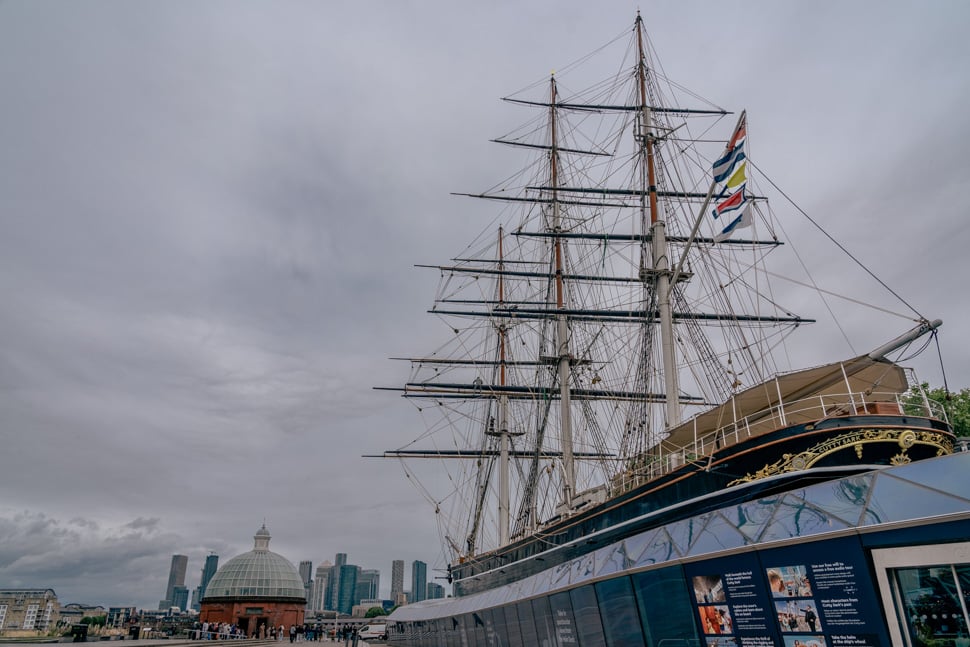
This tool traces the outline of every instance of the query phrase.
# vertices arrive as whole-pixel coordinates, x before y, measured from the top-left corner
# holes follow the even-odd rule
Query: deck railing
[[[922,395],[913,393],[847,392],[814,396],[781,403],[734,420],[700,436],[683,446],[671,448],[662,443],[651,452],[640,457],[642,464],[633,469],[627,469],[613,480],[614,492],[623,492],[677,469],[687,462],[703,462],[709,460],[716,451],[783,427],[799,424],[809,424],[841,416],[878,414],[889,415],[903,415],[948,420],[946,412],[941,404]],[[698,418],[694,417],[695,427]]]

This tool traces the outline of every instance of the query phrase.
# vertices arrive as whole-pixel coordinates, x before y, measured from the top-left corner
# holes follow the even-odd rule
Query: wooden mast
[[[664,221],[660,216],[657,199],[654,141],[651,112],[646,90],[646,59],[643,38],[643,22],[638,12],[636,21],[638,56],[639,54],[638,75],[641,116],[640,148],[643,159],[641,177],[646,180],[651,234],[651,264],[656,285],[660,323],[662,359],[666,401],[666,428],[670,429],[680,423],[681,416],[678,379],[674,344],[673,315],[671,301],[670,262]],[[645,242],[641,250],[641,278],[646,283],[650,278],[645,268]],[[645,206],[641,197],[642,223],[646,230]]]
[[[558,172],[558,140],[556,107],[557,93],[554,75],[550,80],[550,167],[552,198],[552,232],[554,237],[556,305],[559,312],[556,317],[556,355],[558,359],[558,375],[560,395],[560,444],[562,452],[563,481],[562,488],[562,504],[568,508],[575,493],[575,473],[571,419],[570,388],[570,366],[571,356],[569,347],[567,315],[565,309],[563,253],[562,246],[562,239],[559,235],[562,231],[560,206],[558,198],[559,177]]]

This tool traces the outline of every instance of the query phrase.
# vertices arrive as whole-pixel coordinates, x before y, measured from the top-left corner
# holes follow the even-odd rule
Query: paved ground
[[[0,641],[0,647],[36,647],[40,645],[57,644],[72,644],[78,647],[139,647],[289,647],[289,641],[263,640],[251,640],[247,639],[223,641],[215,640],[208,641],[177,639],[165,639],[113,640],[109,641],[89,640],[84,643],[74,643],[68,638],[63,643],[54,639],[47,641],[10,642],[5,640]],[[317,642],[299,642],[293,643],[294,647],[314,647],[318,645],[331,646],[335,647],[344,645],[344,640],[333,642],[324,640]],[[359,639],[356,647],[373,647],[385,644],[379,641],[375,642],[365,642]],[[351,639],[349,645],[355,644]]]

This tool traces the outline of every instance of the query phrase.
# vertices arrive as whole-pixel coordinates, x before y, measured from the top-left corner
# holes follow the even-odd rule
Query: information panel
[[[685,565],[685,572],[692,587],[697,621],[707,647],[745,646],[750,647],[774,647],[780,640],[774,618],[773,607],[765,585],[762,566],[755,553],[751,552],[724,558],[692,563]]]
[[[788,647],[875,647],[888,644],[875,591],[869,578],[863,551],[855,537],[803,544],[686,564],[685,572],[692,587],[696,621],[707,647],[772,647],[779,644]]]
[[[869,575],[863,550],[855,536],[799,545],[760,552],[765,578],[772,596],[777,625],[787,647],[876,647],[888,643],[876,592]]]

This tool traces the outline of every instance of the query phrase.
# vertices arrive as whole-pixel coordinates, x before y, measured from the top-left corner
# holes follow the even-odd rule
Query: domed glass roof
[[[210,580],[203,595],[203,600],[230,598],[259,599],[275,599],[284,598],[305,600],[305,591],[302,579],[297,570],[286,558],[268,550],[270,535],[264,524],[255,535],[255,548],[251,551],[232,558],[224,564]]]

